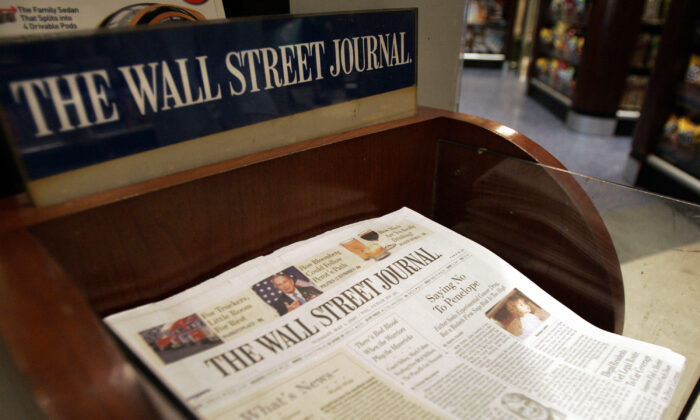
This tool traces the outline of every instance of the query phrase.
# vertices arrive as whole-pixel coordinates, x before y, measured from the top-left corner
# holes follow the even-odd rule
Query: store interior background
[[[568,0],[468,0],[465,21],[464,64],[458,111],[482,116],[498,121],[530,137],[547,149],[571,171],[629,186],[633,186],[698,203],[698,127],[697,65],[693,54],[698,53],[697,7],[681,0],[673,0],[675,11],[671,10],[672,0],[647,0],[635,2],[600,2]],[[587,92],[595,91],[590,96],[600,96],[601,102],[618,103],[617,109],[587,104],[592,99],[582,98]],[[571,118],[581,108],[583,117],[599,126],[582,126]],[[593,8],[603,6],[610,22],[604,22]],[[671,119],[678,116],[679,124]]]
[[[305,13],[413,7],[419,8],[418,105],[432,106],[488,118],[520,132],[541,145],[573,172],[624,185],[645,188],[700,204],[700,127],[695,110],[700,110],[700,79],[687,80],[693,53],[699,54],[698,27],[699,0],[574,0],[355,0],[267,0],[259,1],[224,1],[227,16],[236,17],[270,14]],[[675,310],[663,306],[669,294],[695,296],[699,269],[697,261],[679,252],[661,253],[697,242],[700,237],[699,214],[695,209],[695,223],[667,228],[664,224],[644,221],[672,221],[663,213],[645,213],[640,223],[651,230],[638,229],[618,251],[625,275],[645,269],[649,278],[653,266],[659,276],[667,275],[662,268],[673,258],[683,255],[682,264],[674,262],[677,269],[687,274],[670,288],[663,282],[625,284],[625,295],[644,294],[646,301],[635,305],[646,309],[635,314],[626,314],[626,320],[637,329],[658,329],[658,334],[664,334],[663,325],[644,324],[649,311]],[[580,89],[612,74],[617,84],[605,87],[606,101],[626,105],[595,114],[584,125],[567,123],[567,112],[579,96],[590,91]],[[0,405],[26,413],[32,410],[11,363],[0,344],[0,371],[7,380],[0,382]],[[609,224],[613,239],[640,216],[619,206],[625,199],[629,204],[634,193],[614,186],[604,190],[607,195],[616,195],[615,213],[599,208]],[[615,36],[589,39],[594,31],[590,6],[594,3],[622,21],[611,20],[607,31]],[[578,84],[579,68],[587,65],[585,50],[596,41],[602,53],[591,57],[594,71]],[[10,153],[0,153],[0,178],[12,179]],[[596,131],[594,121],[604,128],[611,118],[616,122],[612,133],[582,133],[571,127]],[[700,419],[700,409],[692,406],[697,394],[697,387],[684,412],[687,418]],[[16,193],[21,184],[15,181],[2,183],[2,196]],[[687,319],[697,319],[698,304],[686,306]],[[672,114],[685,118],[683,124],[666,124]],[[646,170],[645,186],[638,183],[641,171]],[[583,5],[582,16],[575,11]],[[655,157],[645,166],[649,155]],[[673,15],[671,5],[678,11]],[[552,7],[561,4],[564,9]]]
[[[528,69],[532,58],[533,40],[532,33],[537,31],[538,8],[551,6],[551,2],[540,2],[524,0],[469,0],[467,4],[467,15],[465,27],[464,60],[459,99],[459,112],[481,116],[497,121],[522,133],[533,139],[551,153],[571,171],[626,185],[634,185],[634,177],[624,173],[633,138],[629,132],[624,135],[610,135],[591,133],[579,133],[567,127],[565,119],[561,118],[528,94]],[[556,81],[563,85],[561,81],[553,77],[550,82]],[[570,45],[560,45],[566,48]]]

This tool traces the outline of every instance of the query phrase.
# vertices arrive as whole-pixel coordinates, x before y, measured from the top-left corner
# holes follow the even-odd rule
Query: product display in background
[[[581,29],[577,27],[573,27],[563,22],[559,21],[554,26],[554,28],[541,28],[539,36],[542,50],[552,57],[567,61],[572,65],[578,65],[579,63],[585,42],[585,38]]]
[[[49,0],[20,1],[3,8],[0,20],[0,37],[41,34],[93,29],[100,27],[110,28],[150,24],[158,24],[177,21],[196,21],[220,19],[226,18],[222,0],[197,1],[193,0],[175,0],[164,3],[147,3],[130,0],[114,0],[107,2],[88,0],[72,0],[60,3]]]
[[[465,52],[472,53],[497,54],[504,53],[505,43],[507,35],[507,23],[504,15],[504,11],[506,4],[506,0],[469,0],[467,6],[467,24],[465,32]]]
[[[562,21],[574,24],[585,24],[587,11],[587,0],[552,0],[550,4],[550,13],[552,20],[558,21]]]
[[[688,67],[685,74],[684,83],[689,86],[696,88],[700,88],[700,55],[693,54],[690,58]]]
[[[649,81],[649,77],[645,76],[629,75],[626,80],[626,85],[621,99],[620,108],[626,110],[641,110],[646,92]]]
[[[586,41],[585,32],[587,12],[590,4],[583,0],[552,0],[549,4],[546,15],[538,32],[538,46],[535,52],[534,71],[531,75],[568,97],[572,97],[576,82],[577,71]]]
[[[676,100],[676,113],[690,116],[694,118],[700,111],[700,55],[692,54],[689,59],[689,63],[682,83],[678,86]]]
[[[665,21],[666,17],[670,4],[672,0],[646,0],[645,4],[642,18],[642,22],[652,24],[661,24]]]
[[[196,416],[203,418],[390,418],[413,419],[438,418],[509,419],[522,413],[523,405],[547,418],[603,418],[660,419],[672,397],[685,363],[684,357],[665,348],[605,332],[584,321],[488,249],[406,208],[382,217],[345,226],[250,261],[170,298],[106,317],[106,324]]]
[[[680,168],[696,177],[700,177],[700,114],[696,114],[693,118],[686,116],[678,117],[674,113],[664,125],[662,137],[657,146],[657,152],[661,156]]]
[[[658,144],[656,152],[661,156],[680,168],[696,177],[700,178],[700,55],[692,54],[683,81],[679,87],[677,95],[676,113],[671,115],[664,125],[662,136]]]
[[[641,32],[637,40],[630,62],[630,66],[634,69],[644,69],[649,70],[653,69],[658,51],[660,39],[660,35],[651,34],[646,32]]]
[[[623,110],[640,111],[643,105],[650,77],[655,65],[661,38],[660,33],[670,1],[661,0],[647,0],[643,12],[641,29],[633,49],[629,64],[629,75],[626,80],[619,107]]]
[[[553,58],[540,57],[536,61],[536,77],[540,80],[567,96],[571,95],[575,86],[575,67],[571,65],[566,61]]]
[[[651,69],[655,66],[656,62],[656,58],[658,53],[661,37],[660,35],[656,35],[651,37],[649,47],[647,52],[646,65],[647,68]]]

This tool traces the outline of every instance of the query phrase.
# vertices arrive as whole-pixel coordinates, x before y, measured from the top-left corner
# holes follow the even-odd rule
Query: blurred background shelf
[[[667,13],[666,24],[662,27],[655,67],[649,81],[648,91],[642,107],[640,121],[635,132],[629,162],[630,167],[637,169],[634,185],[659,193],[700,203],[700,14],[700,3],[696,0],[673,0]]]
[[[508,60],[513,44],[513,27],[515,19],[517,0],[467,0],[467,11],[462,59],[465,66],[491,67],[500,67]]]
[[[669,2],[664,0],[648,0],[644,2],[626,2],[619,0],[596,2],[589,0],[544,0],[539,2],[536,21],[532,30],[532,47],[527,73],[529,83],[528,94],[549,109],[573,130],[589,134],[606,135],[631,135],[634,131],[645,96],[650,77],[654,69]],[[561,101],[557,94],[539,85],[536,79],[552,87],[559,93],[565,93],[570,101]],[[562,102],[569,108],[561,109]]]

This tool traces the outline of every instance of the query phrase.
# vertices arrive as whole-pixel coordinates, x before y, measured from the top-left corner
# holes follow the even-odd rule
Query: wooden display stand
[[[570,174],[528,164],[525,170],[514,168],[510,156],[559,168],[561,164],[533,141],[495,122],[471,116],[424,108],[414,117],[311,140],[136,184],[45,208],[33,208],[23,194],[0,202],[0,338],[45,416],[63,418],[154,418],[159,416],[137,380],[133,366],[101,322],[102,316],[177,293],[251,258],[348,223],[380,215],[407,206],[488,247],[573,310],[598,326],[620,333],[623,319],[623,295],[619,264],[610,237],[592,203]]]

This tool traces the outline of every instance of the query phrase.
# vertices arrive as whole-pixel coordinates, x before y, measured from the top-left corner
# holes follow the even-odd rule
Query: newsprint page
[[[105,320],[115,333],[196,416],[209,419],[420,419],[443,418],[492,419],[659,419],[670,401],[686,359],[665,348],[632,340],[597,329],[572,312],[490,251],[405,207],[386,216],[342,227],[243,264],[173,297],[110,316]]]

